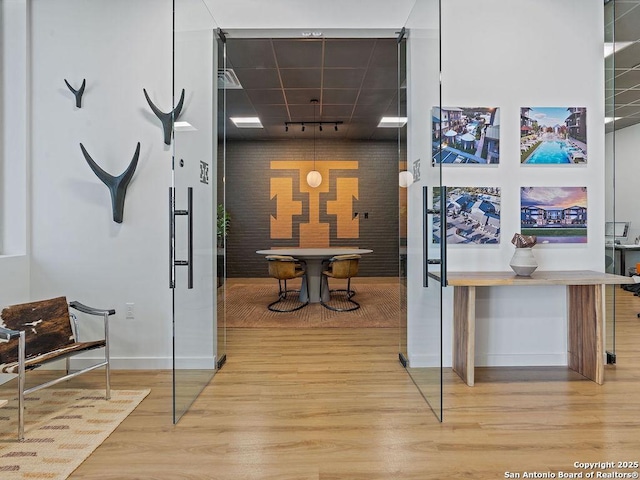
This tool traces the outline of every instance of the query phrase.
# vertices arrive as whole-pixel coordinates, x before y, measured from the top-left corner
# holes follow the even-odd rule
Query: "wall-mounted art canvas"
[[[446,205],[442,209],[440,203],[440,188],[436,187],[433,194],[433,203],[434,209],[446,212],[446,238],[447,244],[496,244],[500,242],[500,209],[501,190],[497,187],[447,187],[446,196]],[[432,227],[433,243],[440,243],[441,232],[440,215],[434,215]]]
[[[520,113],[520,147],[521,163],[527,165],[556,165],[561,164],[570,165],[587,164],[587,113],[585,107],[522,107]]]
[[[477,165],[498,164],[500,156],[500,112],[498,107],[432,107],[432,164],[471,165]]]
[[[535,235],[538,243],[587,243],[587,187],[521,187],[521,234],[526,235]]]

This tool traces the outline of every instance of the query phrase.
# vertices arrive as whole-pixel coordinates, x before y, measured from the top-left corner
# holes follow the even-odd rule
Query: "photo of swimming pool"
[[[557,140],[558,141],[543,141],[527,159],[524,163],[529,164],[567,164],[571,162],[566,142]]]
[[[548,165],[587,164],[586,107],[522,107],[520,118],[520,141],[521,163],[529,165]]]

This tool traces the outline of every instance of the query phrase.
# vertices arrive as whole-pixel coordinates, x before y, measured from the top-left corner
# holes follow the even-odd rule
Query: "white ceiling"
[[[353,29],[397,29],[404,26],[416,0],[262,0],[203,0],[209,9],[219,27],[225,30],[240,29],[307,29],[312,28]]]

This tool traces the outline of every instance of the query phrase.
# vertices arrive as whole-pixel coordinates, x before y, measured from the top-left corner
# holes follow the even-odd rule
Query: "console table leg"
[[[603,290],[602,285],[569,285],[567,289],[568,344],[568,367],[601,385],[604,381],[604,313]]]
[[[471,286],[454,286],[453,343],[453,369],[469,387],[474,385],[475,326],[475,308],[476,292],[475,287]]]

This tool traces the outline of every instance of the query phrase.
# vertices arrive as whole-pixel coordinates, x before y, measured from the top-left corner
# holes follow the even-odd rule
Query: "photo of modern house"
[[[500,155],[499,148],[500,119],[499,108],[491,107],[433,107],[432,112],[432,164],[498,164]]]
[[[448,187],[446,193],[446,230],[447,244],[496,244],[500,242],[500,203],[501,193],[499,187]],[[433,243],[440,243],[441,231],[440,215],[436,215],[432,221]],[[435,187],[433,201],[435,210],[440,210],[440,189]]]
[[[521,187],[521,233],[525,235],[536,235],[539,243],[587,243],[587,191],[586,187]]]
[[[585,164],[587,160],[587,134],[586,108],[582,107],[522,107],[520,113],[520,147],[522,164]]]

